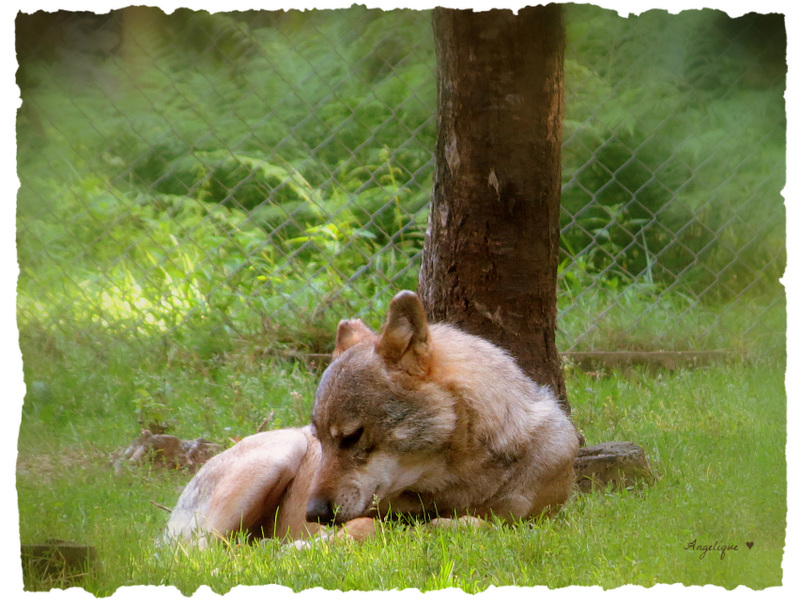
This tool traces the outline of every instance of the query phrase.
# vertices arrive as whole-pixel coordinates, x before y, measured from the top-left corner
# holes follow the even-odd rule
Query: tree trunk
[[[561,177],[561,135],[564,88],[563,63],[565,40],[561,7],[554,5],[522,9],[516,16],[508,9],[477,13],[467,10],[435,9],[433,16],[438,75],[438,139],[433,195],[418,290],[431,320],[452,322],[468,332],[483,336],[511,352],[532,379],[553,389],[568,412],[569,407],[555,343],[557,279]]]

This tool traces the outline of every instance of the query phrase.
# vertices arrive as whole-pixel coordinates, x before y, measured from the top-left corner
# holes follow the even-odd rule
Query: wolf
[[[508,353],[484,339],[445,324],[429,324],[418,295],[404,290],[392,299],[382,332],[376,335],[358,319],[340,322],[332,361],[319,382],[311,417],[311,428],[320,445],[319,465],[309,496],[306,519],[313,523],[342,523],[358,517],[380,517],[388,513],[445,517],[468,515],[512,521],[553,513],[568,500],[573,484],[573,464],[580,444],[577,431],[549,388],[537,384],[527,377]]]
[[[508,353],[487,341],[446,324],[429,324],[417,294],[405,290],[392,298],[381,334],[376,334],[357,318],[339,322],[332,362],[324,372],[316,392],[309,427],[264,432],[248,437],[206,463],[182,493],[167,525],[166,538],[206,542],[211,537],[224,537],[241,530],[255,537],[275,537],[290,540],[319,534],[325,527],[393,514],[437,518],[480,517],[514,521],[554,512],[568,500],[573,486],[573,467],[579,444],[576,430],[550,389],[529,379]]]

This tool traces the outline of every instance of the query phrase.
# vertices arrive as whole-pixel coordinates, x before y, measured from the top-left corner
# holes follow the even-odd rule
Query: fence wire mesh
[[[416,286],[432,183],[436,102],[435,59],[429,12],[353,9],[333,11],[260,11],[218,14],[180,10],[167,16],[157,9],[129,8],[102,15],[64,11],[17,17],[18,79],[23,101],[18,120],[18,252],[20,268],[18,318],[22,335],[82,337],[107,334],[135,343],[165,338],[212,354],[231,339],[249,337],[311,351],[324,350],[338,319],[357,315],[376,325],[394,291]],[[750,15],[735,20],[712,10],[673,15],[655,11],[628,20],[594,7],[568,6],[558,348],[576,350],[736,348],[751,342],[783,341],[785,308],[779,281],[785,262],[785,222],[781,195],[785,174],[785,32],[781,16]]]

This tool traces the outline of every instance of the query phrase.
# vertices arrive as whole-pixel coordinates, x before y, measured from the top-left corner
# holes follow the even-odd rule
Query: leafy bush
[[[317,348],[319,330],[355,313],[373,319],[396,288],[415,286],[431,188],[435,129],[435,88],[433,42],[428,13],[411,11],[380,12],[356,7],[347,11],[259,12],[210,15],[202,11],[116,13],[79,22],[95,47],[91,55],[55,45],[50,52],[21,52],[20,80],[24,102],[18,126],[21,189],[18,204],[21,325],[49,323],[60,330],[100,323],[116,335],[173,335],[207,339],[212,349],[221,335],[268,333],[277,339]],[[643,305],[674,291],[712,306],[754,291],[773,290],[784,265],[781,189],[785,164],[783,85],[782,20],[755,16],[733,21],[710,10],[671,16],[656,10],[626,21],[596,7],[567,7],[568,39],[561,278],[570,298],[577,280],[613,305],[624,287],[636,281]],[[124,43],[117,47],[102,45],[108,31],[118,31]],[[60,15],[52,22],[64,29],[80,17]]]
[[[414,286],[416,272],[409,262],[420,250],[428,195],[419,188],[430,180],[433,137],[432,50],[427,15],[409,11],[392,15],[358,10],[334,13],[294,11],[250,26],[240,17],[181,11],[169,17],[157,11],[149,13],[159,26],[135,32],[147,68],[133,69],[129,57],[110,55],[99,67],[104,85],[76,88],[71,75],[35,60],[24,66],[37,85],[25,89],[25,97],[47,124],[45,140],[23,135],[20,150],[21,191],[19,212],[21,277],[20,316],[30,322],[106,323],[117,333],[173,331],[175,335],[196,338],[270,331],[280,340],[286,328],[312,334],[324,324],[327,330],[343,315],[356,313],[388,286]],[[28,132],[24,118],[19,131]]]
[[[682,289],[698,297],[714,286],[716,295],[728,300],[757,282],[771,282],[773,290],[783,269],[783,216],[780,194],[784,182],[785,112],[782,94],[785,86],[785,30],[780,16],[752,15],[733,21],[716,11],[691,11],[667,17],[663,11],[651,11],[624,21],[592,7],[569,8],[571,40],[578,40],[566,65],[568,94],[565,127],[563,214],[564,246],[570,256],[587,255],[596,273],[611,271],[618,277],[670,284],[678,280]],[[755,237],[765,242],[756,250],[750,243]],[[606,52],[610,38],[615,40],[613,54]]]

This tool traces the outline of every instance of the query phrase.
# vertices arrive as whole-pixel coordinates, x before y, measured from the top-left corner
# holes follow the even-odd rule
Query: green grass
[[[786,511],[786,399],[783,386],[784,360],[771,354],[695,370],[651,373],[641,370],[592,376],[568,369],[567,384],[575,418],[590,443],[629,439],[645,447],[656,477],[651,487],[578,496],[555,518],[540,523],[475,530],[438,531],[392,523],[384,525],[378,537],[361,545],[338,543],[299,551],[271,542],[258,546],[219,546],[207,552],[175,550],[153,546],[168,517],[149,502],[173,505],[189,474],[152,467],[130,468],[115,476],[108,459],[111,452],[137,435],[139,414],[172,422],[173,432],[182,437],[206,436],[216,440],[252,433],[265,415],[274,410],[273,427],[295,425],[305,421],[319,371],[304,364],[262,360],[255,352],[234,349],[204,361],[166,348],[146,356],[111,344],[99,358],[89,342],[25,353],[27,383],[38,382],[26,399],[20,435],[17,476],[22,544],[58,538],[96,546],[102,566],[86,578],[72,581],[25,581],[28,590],[73,584],[105,597],[121,586],[147,584],[177,586],[185,595],[206,584],[220,594],[237,585],[281,584],[297,590],[315,587],[358,590],[410,588],[429,590],[454,586],[473,593],[492,585],[545,586],[594,585],[611,588],[627,584],[677,583],[760,589],[781,584]],[[684,549],[695,539],[697,545],[738,545],[722,559],[713,550],[700,559],[700,552]],[[60,353],[73,368],[65,370],[44,353]]]
[[[559,318],[557,332],[558,347],[563,350],[582,351],[597,350],[653,351],[674,350],[678,351],[733,350],[745,355],[762,352],[765,347],[777,349],[784,339],[776,333],[786,330],[786,308],[784,292],[771,281],[765,281],[763,289],[743,295],[728,303],[700,301],[677,290],[665,291],[660,286],[643,283],[621,284],[615,280],[589,280],[584,278],[579,285],[573,285],[569,279],[559,282]]]

